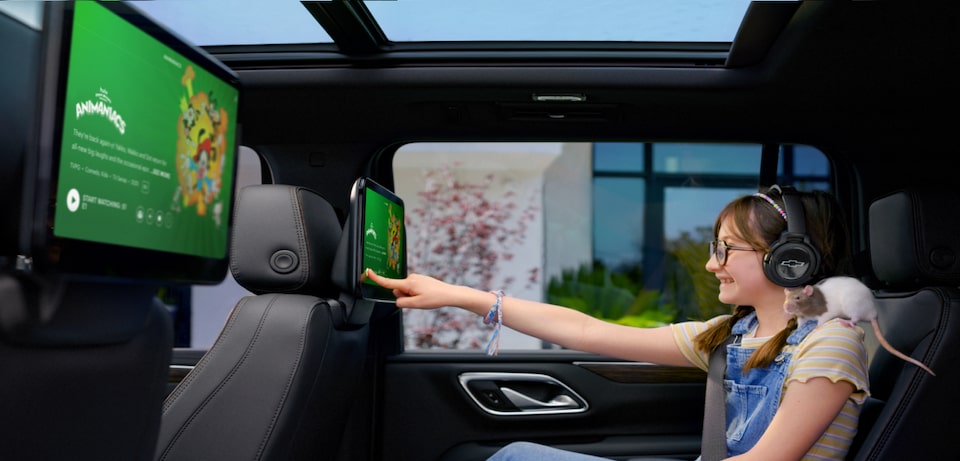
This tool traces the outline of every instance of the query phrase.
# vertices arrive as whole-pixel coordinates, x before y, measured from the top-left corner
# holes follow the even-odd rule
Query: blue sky
[[[400,41],[415,40],[532,39],[563,40],[581,38],[596,40],[705,41],[731,41],[750,1],[746,0],[456,0],[377,0],[366,3],[381,23],[390,39]],[[155,0],[136,4],[196,44],[312,42],[329,40],[300,3],[292,0]]]
[[[750,0],[401,0],[375,0],[366,2],[391,40],[401,41],[462,40],[488,39],[549,40],[705,41],[731,41]],[[329,38],[298,0],[152,0],[133,3],[196,45],[329,42]],[[39,28],[42,1],[0,1],[0,10],[19,18],[33,27]]]

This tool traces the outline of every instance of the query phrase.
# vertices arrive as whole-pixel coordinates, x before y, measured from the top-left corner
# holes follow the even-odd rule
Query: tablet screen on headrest
[[[406,243],[404,207],[403,201],[391,191],[368,178],[361,178],[357,185],[358,211],[362,211],[361,216],[360,254],[361,270],[369,268],[384,276],[392,278],[402,278],[406,276]],[[395,299],[390,291],[382,288],[366,278],[361,278],[359,288],[361,297],[367,299],[391,301]]]

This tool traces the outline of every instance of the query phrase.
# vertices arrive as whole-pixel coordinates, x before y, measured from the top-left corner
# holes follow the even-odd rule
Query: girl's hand
[[[396,279],[384,277],[377,274],[369,268],[364,271],[363,276],[372,280],[382,287],[392,290],[397,299],[397,307],[404,308],[432,309],[447,306],[458,306],[456,299],[457,287],[428,276],[414,273],[403,279]]]

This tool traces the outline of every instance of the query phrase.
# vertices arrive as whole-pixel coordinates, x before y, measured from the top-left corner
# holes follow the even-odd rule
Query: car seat
[[[238,197],[231,247],[231,270],[238,283],[254,294],[241,299],[232,310],[216,342],[165,400],[156,460],[180,460],[335,459],[353,399],[363,369],[369,327],[344,322],[344,307],[337,299],[340,290],[331,283],[330,271],[343,226],[330,203],[313,191],[300,187],[270,184],[243,187]]]
[[[127,282],[38,279],[0,274],[0,360],[5,374],[0,384],[0,458],[12,460],[42,459],[97,460],[113,459],[150,460],[155,449],[173,342],[173,328],[170,313],[155,297],[158,287]]]
[[[877,343],[871,328],[866,328],[871,392],[860,419],[859,431],[847,459],[856,461],[957,459],[957,436],[960,432],[960,394],[957,390],[960,376],[960,248],[960,195],[955,188],[917,188],[898,191],[878,198],[869,207],[869,253],[878,288],[875,292],[880,329],[893,346],[932,368],[936,377],[890,354]]]

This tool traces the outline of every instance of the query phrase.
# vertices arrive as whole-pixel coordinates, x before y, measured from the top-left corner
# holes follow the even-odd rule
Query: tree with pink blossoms
[[[496,178],[494,174],[487,174],[477,183],[462,181],[448,164],[436,169],[423,171],[424,189],[418,193],[420,203],[407,214],[408,251],[407,260],[409,271],[427,274],[452,284],[465,285],[484,290],[502,289],[506,291],[519,280],[513,276],[498,277],[502,272],[500,263],[514,260],[513,249],[525,241],[529,223],[536,217],[538,194],[532,193],[520,198],[516,191],[509,189],[495,197],[492,188]],[[424,349],[482,349],[493,333],[492,326],[484,325],[476,315],[460,309],[446,307],[433,310],[406,310],[403,315],[407,333],[406,347]],[[539,275],[538,267],[534,265],[527,272],[522,282],[529,286],[537,282]],[[498,281],[502,285],[495,288],[491,285]]]

